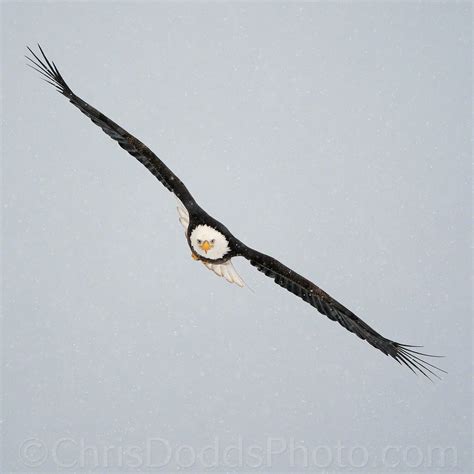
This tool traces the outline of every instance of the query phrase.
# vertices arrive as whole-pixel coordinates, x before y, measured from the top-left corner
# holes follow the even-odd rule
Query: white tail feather
[[[240,288],[245,286],[244,282],[240,276],[239,276],[230,260],[226,262],[221,264],[216,264],[205,262],[203,262],[205,266],[219,276],[224,277],[228,282],[237,284]]]

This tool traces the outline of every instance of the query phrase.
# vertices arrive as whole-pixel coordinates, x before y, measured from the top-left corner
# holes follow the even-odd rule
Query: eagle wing
[[[145,145],[131,134],[96,109],[74,94],[65,81],[54,63],[47,58],[39,44],[38,46],[42,57],[40,58],[29,46],[28,49],[34,58],[26,57],[32,64],[27,64],[42,75],[45,81],[52,85],[74,105],[83,113],[88,117],[124,149],[133,156],[141,163],[170,191],[174,193],[187,209],[197,205],[194,199],[179,178]]]
[[[259,270],[272,279],[279,285],[297,296],[317,309],[320,313],[337,322],[345,328],[395,360],[407,366],[414,372],[420,372],[430,379],[430,375],[440,378],[436,371],[445,372],[445,371],[426,361],[425,357],[438,357],[418,352],[411,348],[421,346],[411,346],[392,341],[382,336],[352,312],[316,285],[284,265],[274,258],[249,248],[245,247],[240,254]]]

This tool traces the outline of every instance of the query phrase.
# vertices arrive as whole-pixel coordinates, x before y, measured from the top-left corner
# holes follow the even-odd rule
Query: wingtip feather
[[[62,94],[69,97],[73,94],[71,90],[60,73],[54,62],[50,61],[44,52],[39,42],[37,45],[42,57],[42,58],[37,54],[27,45],[26,47],[33,57],[34,59],[26,55],[24,56],[33,64],[26,64],[51,81],[49,83],[55,87]]]

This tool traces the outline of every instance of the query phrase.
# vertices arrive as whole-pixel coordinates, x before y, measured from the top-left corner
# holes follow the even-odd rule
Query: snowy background
[[[3,471],[67,471],[242,470],[470,471],[471,463],[471,388],[472,372],[469,244],[470,240],[471,29],[471,5],[467,3],[301,3],[11,3],[2,4],[3,168],[3,385]],[[202,206],[246,243],[272,255],[321,286],[390,339],[425,346],[425,351],[448,356],[439,363],[449,374],[435,384],[412,374],[239,260],[235,265],[254,292],[230,285],[192,260],[177,216],[174,197],[151,175],[25,65],[26,46],[41,43],[76,93],[143,140],[180,176]]]

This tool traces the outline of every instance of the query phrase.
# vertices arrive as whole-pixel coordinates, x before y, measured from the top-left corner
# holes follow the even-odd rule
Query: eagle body
[[[233,235],[224,225],[203,211],[193,215],[192,213],[189,218],[189,224],[186,230],[186,235],[188,243],[191,249],[203,262],[214,263],[223,263],[233,257],[237,256],[244,245],[237,239]],[[212,247],[205,252],[199,244],[206,241],[212,242]]]
[[[178,209],[179,219],[185,230],[185,235],[194,259],[200,261],[209,269],[219,276],[223,277],[228,281],[242,287],[244,286],[244,281],[238,274],[231,262],[232,258],[240,255],[245,245],[233,236],[231,232],[221,223],[208,214],[198,206],[194,207],[190,214],[182,203],[178,200],[177,211]]]
[[[421,373],[430,379],[431,375],[439,378],[438,372],[446,372],[426,360],[430,355],[415,351],[414,347],[399,343],[384,337],[343,305],[308,279],[297,273],[274,258],[249,247],[239,240],[220,222],[205,212],[198,204],[181,180],[168,168],[164,162],[143,143],[116,123],[75,94],[70,88],[54,63],[48,59],[39,45],[39,54],[28,48],[34,59],[27,57],[30,62],[29,66],[41,74],[43,79],[51,85],[120,146],[147,168],[178,200],[177,208],[179,219],[185,230],[185,236],[193,258],[227,281],[242,287],[244,283],[233,266],[232,259],[236,257],[242,257],[277,284],[313,307],[320,313],[337,322],[346,329],[396,361],[408,367],[411,371]]]

